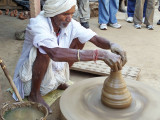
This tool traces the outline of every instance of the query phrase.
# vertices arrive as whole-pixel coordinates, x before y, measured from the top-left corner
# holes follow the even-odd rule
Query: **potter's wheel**
[[[96,77],[98,78],[93,78],[85,80],[78,82],[70,87],[65,91],[61,97],[60,102],[60,108],[63,115],[67,120],[160,120],[160,93],[143,83],[131,80],[126,80],[126,83],[129,90],[132,96],[132,101],[131,105],[127,108],[121,109],[114,109],[104,106],[101,102],[101,92],[103,85],[104,81],[107,77]]]

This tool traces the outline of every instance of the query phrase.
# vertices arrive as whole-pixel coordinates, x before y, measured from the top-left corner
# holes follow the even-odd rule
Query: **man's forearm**
[[[111,47],[111,42],[108,40],[102,37],[97,36],[93,36],[95,37],[91,38],[90,42],[91,42],[98,47],[102,48],[103,49],[110,49]]]
[[[42,47],[42,49],[44,49],[48,55],[53,61],[64,62],[70,62],[85,61],[101,60],[104,60],[104,55],[103,50],[99,50],[97,54],[98,54],[96,59],[95,57],[96,55],[95,50],[81,50],[66,48],[50,48]]]

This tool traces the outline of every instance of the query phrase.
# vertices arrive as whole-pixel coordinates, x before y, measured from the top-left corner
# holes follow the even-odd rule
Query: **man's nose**
[[[67,15],[66,21],[69,22],[71,22],[72,16],[73,15]]]

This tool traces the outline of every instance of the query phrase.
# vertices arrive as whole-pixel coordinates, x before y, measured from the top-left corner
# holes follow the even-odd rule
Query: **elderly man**
[[[23,50],[21,56],[17,65],[14,77],[14,81],[20,93],[21,97],[28,96],[29,100],[40,103],[45,105],[48,109],[51,114],[51,110],[45,102],[41,96],[46,94],[56,89],[65,89],[68,87],[66,83],[69,79],[69,65],[71,66],[74,62],[81,61],[91,61],[102,60],[109,66],[110,66],[113,71],[121,70],[122,66],[126,63],[126,58],[123,50],[116,44],[110,42],[104,38],[98,36],[91,30],[83,27],[76,21],[72,19],[72,16],[75,11],[76,5],[76,0],[47,0],[44,5],[43,11],[35,18],[31,18],[29,23],[26,29],[25,42],[24,40]],[[87,41],[90,41],[98,47],[103,48],[100,50],[81,50]],[[106,49],[110,49],[112,52],[107,51]],[[13,96],[16,99],[15,93]]]

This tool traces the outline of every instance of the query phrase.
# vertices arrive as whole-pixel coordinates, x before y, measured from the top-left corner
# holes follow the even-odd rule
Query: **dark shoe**
[[[87,29],[88,27],[89,29],[89,22],[81,22],[81,25]]]
[[[160,25],[160,19],[157,23],[157,25]]]
[[[160,13],[160,7],[159,5],[158,10]]]

